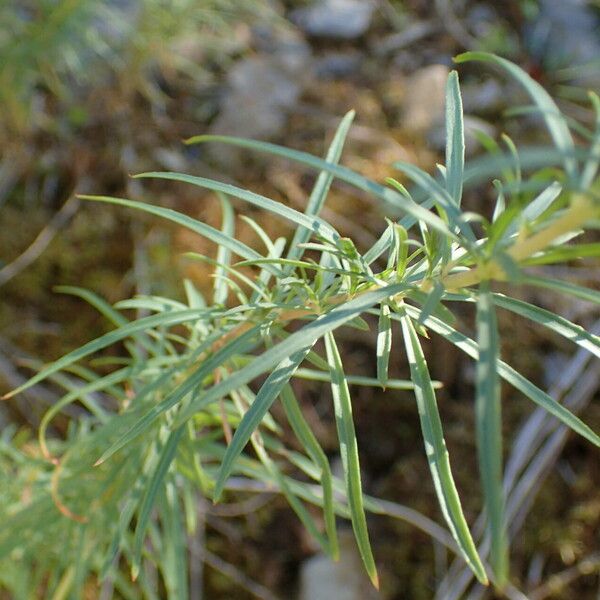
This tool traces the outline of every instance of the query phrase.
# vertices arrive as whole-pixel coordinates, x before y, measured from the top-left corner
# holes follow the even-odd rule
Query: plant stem
[[[507,255],[517,263],[521,262],[544,249],[557,239],[568,233],[578,229],[588,221],[598,216],[598,207],[591,199],[579,194],[574,196],[568,209],[557,219],[547,227],[529,237],[517,240],[514,245],[507,250]],[[507,277],[503,268],[495,260],[464,271],[442,276],[440,280],[445,289],[456,291],[479,283],[485,280],[505,281]],[[320,307],[314,305],[306,308],[280,309],[277,315],[277,321],[283,324],[300,318],[320,314]],[[230,340],[242,334],[252,326],[252,322],[248,321],[234,328],[213,344],[213,352]],[[341,304],[359,295],[383,286],[376,284],[372,284],[359,292],[352,294],[345,293],[336,295],[328,299],[328,304]]]

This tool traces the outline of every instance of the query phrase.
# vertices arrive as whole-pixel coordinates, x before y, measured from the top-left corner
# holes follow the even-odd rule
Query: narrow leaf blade
[[[497,365],[499,357],[499,342],[493,297],[488,282],[482,282],[477,301],[477,340],[479,347],[479,359],[476,366],[476,399],[475,403],[477,444],[482,485],[489,530],[491,535],[491,550],[490,561],[495,577],[495,584],[502,590],[508,579],[508,538],[506,529],[505,502],[502,480],[502,448],[500,386]]]

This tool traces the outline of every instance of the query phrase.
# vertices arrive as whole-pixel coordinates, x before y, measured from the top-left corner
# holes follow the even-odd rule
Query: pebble
[[[341,79],[350,77],[355,74],[360,70],[363,60],[364,55],[356,51],[348,52],[331,52],[318,59],[315,64],[315,72],[317,76],[322,79]]]
[[[443,117],[445,108],[445,91],[449,68],[444,65],[435,64],[420,69],[407,79],[405,85],[405,92],[403,103],[402,127],[414,132],[426,132]]]
[[[382,597],[372,586],[366,574],[356,547],[356,543],[351,530],[347,529],[339,530],[340,556],[339,561],[335,562],[321,552],[303,563],[300,573],[300,587],[299,600],[377,600]]]
[[[307,34],[314,37],[350,40],[358,38],[367,32],[371,23],[375,6],[370,0],[320,0],[309,6],[296,9],[290,15],[290,20]]]

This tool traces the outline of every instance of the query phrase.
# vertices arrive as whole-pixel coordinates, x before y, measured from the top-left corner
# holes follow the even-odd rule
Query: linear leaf
[[[513,220],[511,224],[507,227],[502,238],[506,238],[517,232],[520,223],[531,223],[537,219],[541,214],[551,206],[554,201],[560,194],[562,190],[562,186],[557,182],[553,182],[526,206],[520,211],[518,219]]]
[[[251,438],[253,448],[259,459],[273,478],[277,487],[284,496],[304,526],[307,531],[319,544],[323,551],[328,552],[329,546],[327,541],[320,531],[313,517],[302,503],[300,498],[294,492],[288,484],[288,480],[283,474],[275,462],[270,457],[265,444],[265,440],[260,431],[257,430],[252,433]],[[241,401],[241,396],[237,391],[233,391],[231,395],[240,415],[244,415],[244,405]],[[250,394],[244,394],[247,401],[251,401],[251,391]]]
[[[274,201],[261,195],[232,185],[209,179],[185,174],[169,172],[148,172],[133,176],[137,178],[153,178],[171,180],[190,184],[200,187],[217,191],[242,200],[308,229],[315,235],[334,243],[340,237],[333,227],[316,215],[306,215],[279,202]]]
[[[330,172],[322,170],[317,178],[306,207],[305,214],[310,215],[319,215],[324,204],[329,190],[334,177]],[[345,140],[355,115],[355,111],[350,111],[345,116],[340,123],[325,157],[326,162],[332,164],[337,164],[340,158]],[[287,256],[288,259],[300,259],[304,253],[304,249],[298,245],[306,242],[310,239],[311,233],[307,228],[299,227],[295,232],[291,242]]]
[[[600,98],[596,93],[589,91],[589,97],[595,110],[596,118],[596,127],[593,139],[589,149],[589,155],[586,160],[582,171],[580,185],[582,189],[588,189],[592,184],[598,172],[598,168],[600,164]]]
[[[162,536],[165,547],[163,551],[165,556],[162,567],[169,600],[188,600],[189,596],[188,575],[188,555],[183,523],[181,516],[181,508],[179,504],[177,489],[173,482],[169,481],[165,487],[165,499],[162,505],[162,519],[163,523]]]
[[[576,297],[596,304],[600,304],[600,292],[575,284],[554,279],[537,276],[525,275],[518,280],[518,284],[529,285],[549,289],[564,294]]]
[[[453,199],[445,189],[430,175],[421,169],[409,163],[401,161],[396,161],[393,166],[404,173],[424,192],[432,197],[443,209],[446,213],[450,224],[460,230],[464,237],[460,241],[461,244],[467,243],[472,247],[476,244],[476,238],[470,226],[464,219],[460,211],[454,203]],[[447,233],[437,227],[435,228],[443,233]]]
[[[497,325],[493,298],[488,282],[481,282],[477,302],[477,340],[479,347],[479,359],[476,365],[476,399],[475,403],[477,443],[480,475],[482,484],[489,531],[491,536],[491,548],[490,561],[495,577],[495,584],[502,590],[508,579],[508,538],[506,528],[505,501],[502,480],[502,432],[500,388],[497,366],[499,355],[499,346]]]
[[[405,313],[397,316],[401,323],[412,377],[415,387],[415,393],[427,457],[440,506],[451,532],[459,547],[464,558],[481,583],[487,584],[488,579],[474,543],[463,513],[460,501],[451,471],[448,453],[443,435],[442,427],[435,396],[425,358],[418,338],[410,317]]]
[[[584,258],[595,257],[600,257],[600,243],[590,243],[586,244],[566,245],[560,244],[547,249],[542,253],[531,257],[523,261],[524,266],[551,264],[555,264]]]
[[[408,289],[405,284],[398,283],[362,294],[342,305],[336,307],[319,317],[260,355],[248,364],[205,392],[185,408],[178,417],[178,420],[184,420],[189,418],[200,409],[272,368],[280,362],[282,356],[290,356],[305,347],[313,344],[326,333],[340,327],[378,303]]]
[[[419,318],[417,322],[418,325],[422,325],[425,319],[431,314],[438,312],[444,313],[443,306],[440,302],[445,291],[444,286],[438,281],[436,281],[426,297],[426,299],[422,307]],[[440,307],[443,309],[440,311]]]
[[[553,398],[544,392],[510,366],[501,360],[498,360],[498,372],[501,377],[539,406],[543,408],[571,429],[595,445],[600,447],[600,437],[576,416]],[[474,359],[478,361],[479,351],[476,342],[435,317],[431,316],[424,322],[425,326],[453,344]],[[407,312],[417,318],[419,313],[411,307],[407,306]],[[393,319],[398,315],[392,315]]]
[[[381,185],[345,167],[330,163],[313,155],[279,146],[270,143],[229,136],[200,135],[189,139],[186,143],[219,142],[238,146],[283,157],[318,170],[329,172],[335,177],[357,188],[372,194],[377,198],[406,212],[408,216],[401,220],[400,224],[407,229],[420,220],[427,223],[435,229],[455,239],[455,235],[449,231],[442,219],[426,209],[432,205],[432,200],[427,200],[421,205],[390,188]],[[369,264],[388,247],[392,237],[384,234],[367,260],[368,252],[365,259]],[[377,256],[372,256],[378,252]]]
[[[448,77],[446,88],[445,118],[446,126],[446,188],[457,206],[461,205],[465,154],[464,130],[462,100],[460,92],[458,75],[456,71],[452,71]]]
[[[279,363],[269,376],[261,387],[253,402],[244,415],[235,433],[231,442],[228,446],[220,467],[213,496],[216,502],[220,497],[226,481],[230,475],[236,460],[250,439],[252,434],[257,428],[275,400],[279,395],[284,386],[288,383],[294,372],[306,356],[312,346],[308,346],[289,356]]]
[[[218,244],[226,247],[239,256],[246,259],[254,259],[263,258],[260,254],[245,244],[235,238],[231,238],[227,236],[220,231],[206,224],[174,210],[146,203],[123,199],[104,196],[79,195],[78,198],[88,200],[118,205],[136,209],[164,218],[193,231],[198,234]]]
[[[561,316],[544,309],[523,301],[507,297],[501,294],[494,294],[494,303],[498,306],[536,322],[566,338],[600,358],[600,337],[587,331],[582,327]]]
[[[388,379],[388,370],[392,341],[392,332],[390,314],[390,308],[388,304],[382,303],[380,307],[376,352],[377,358],[377,378],[381,386],[385,389]]]
[[[260,325],[252,328],[235,338],[204,360],[198,368],[186,379],[166,396],[162,401],[155,405],[136,422],[130,429],[107,449],[98,460],[96,464],[104,463],[111,456],[148,428],[163,414],[193,392],[197,392],[205,378],[232,357],[248,351],[256,345],[261,327]],[[203,343],[208,349],[215,340],[210,338]],[[217,385],[210,389],[213,390],[219,386]],[[215,399],[222,397],[217,395]]]
[[[225,245],[219,244],[217,252],[216,261],[214,291],[213,299],[215,304],[224,305],[227,301],[229,289],[221,276],[225,274],[225,265],[229,265],[231,258],[231,248]],[[226,195],[222,194],[218,194],[222,212],[222,223],[221,230],[224,236],[230,239],[234,238],[234,215],[232,207]]]
[[[480,61],[494,64],[502,68],[521,84],[541,111],[547,127],[557,148],[563,152],[565,169],[572,183],[577,183],[577,164],[573,157],[575,146],[565,119],[556,104],[546,90],[523,70],[514,63],[490,53],[482,52],[466,52],[455,57],[455,62],[460,63],[468,61]]]
[[[294,377],[310,380],[328,382],[332,381],[330,373],[306,368],[298,368],[294,374]],[[381,383],[378,379],[369,377],[348,375],[346,373],[346,380],[349,385],[354,385],[376,387],[380,387]],[[410,380],[387,379],[386,388],[391,389],[406,390],[410,390],[414,389],[414,383]],[[441,388],[442,384],[438,381],[433,381],[434,388]]]
[[[5,395],[4,398],[9,398],[27,389],[45,379],[51,375],[96,352],[110,345],[142,331],[157,327],[166,327],[187,322],[198,318],[208,313],[207,309],[188,309],[190,310],[167,312],[142,318],[128,323],[96,339],[65,355],[43,369],[19,387]]]
[[[324,337],[327,357],[330,367],[332,378],[331,386],[335,410],[335,417],[346,486],[347,497],[352,525],[360,554],[368,574],[374,586],[379,587],[377,571],[370,543],[363,503],[363,499],[357,443],[352,414],[352,407],[347,383],[345,379],[341,358],[332,332],[328,332]]]
[[[65,286],[55,286],[53,289],[55,292],[72,295],[82,299],[92,306],[116,326],[121,326],[129,322],[126,318],[103,299],[93,292],[85,289],[74,286]]]
[[[328,459],[303,415],[290,384],[286,384],[281,393],[282,404],[289,422],[296,436],[311,458],[320,470],[320,479],[323,491],[323,507],[326,531],[329,543],[329,551],[334,560],[339,559],[339,546],[336,528],[333,489],[333,478]]]
[[[178,444],[186,428],[182,426],[170,433],[165,445],[160,450],[160,457],[153,474],[146,487],[137,518],[137,523],[134,536],[132,570],[132,578],[137,578],[140,566],[142,547],[152,510],[163,481],[176,454]]]

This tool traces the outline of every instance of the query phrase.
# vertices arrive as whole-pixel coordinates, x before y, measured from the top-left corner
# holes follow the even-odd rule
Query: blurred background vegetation
[[[130,180],[127,175],[144,170],[179,170],[231,180],[297,207],[303,207],[313,176],[284,162],[216,147],[184,147],[180,140],[205,131],[263,138],[320,155],[339,117],[352,107],[358,112],[343,159],[346,165],[379,180],[391,173],[389,164],[401,158],[431,169],[443,151],[443,91],[452,56],[465,49],[486,49],[516,61],[558,98],[562,109],[585,126],[593,124],[585,90],[600,88],[600,2],[591,1],[355,0],[275,1],[253,0],[3,0],[0,13],[0,392],[17,386],[38,362],[51,360],[108,329],[108,324],[80,299],[56,294],[52,286],[66,284],[87,287],[111,302],[142,292],[182,297],[181,277],[191,278],[200,289],[212,286],[203,267],[178,258],[183,250],[212,251],[183,230],[111,207],[81,205],[73,192],[106,194],[156,201],[218,226],[220,215],[215,197],[195,190]],[[551,465],[515,549],[514,570],[534,598],[597,598],[600,518],[600,476],[594,449],[570,437],[564,453]],[[240,504],[237,510],[206,507],[205,598],[287,597],[306,586],[303,566],[315,550],[284,503],[269,496],[262,506]],[[406,392],[371,398],[367,391],[356,394],[356,419],[368,493],[402,502],[436,519],[435,499],[426,476],[415,411]],[[461,69],[469,156],[477,157],[483,137],[500,140],[502,132],[523,143],[544,142],[538,116],[506,116],[503,111],[525,101],[511,83],[469,67]],[[436,548],[423,534],[398,521],[375,519],[372,523],[375,551],[382,568],[384,598],[430,598],[434,587]],[[441,408],[454,425],[447,432],[455,454],[465,457],[457,475],[461,490],[474,489],[475,457],[470,443],[472,373],[468,364],[443,345],[434,346],[433,376],[445,382]],[[560,387],[560,373],[570,356],[554,339],[506,319],[504,354],[533,380]],[[34,432],[57,390],[44,386],[0,406],[5,454],[14,446],[35,456]],[[326,216],[342,233],[367,246],[379,235],[380,207],[337,184]],[[329,402],[314,383],[298,391],[319,427],[318,435],[326,449],[335,447]],[[357,334],[346,350],[350,371],[370,374],[375,340]],[[591,328],[598,316],[585,305],[560,305],[557,298],[547,298],[546,305]],[[598,275],[591,264],[565,266],[567,276],[597,287]],[[530,410],[517,401],[506,405],[507,430],[515,430]],[[600,409],[592,403],[586,410],[586,422],[600,430]],[[472,188],[465,201],[476,209],[489,199]],[[55,421],[51,434],[58,438],[68,434],[68,417]],[[466,510],[476,515],[478,500],[465,493]],[[243,241],[256,244],[252,231],[240,221]],[[396,435],[380,439],[381,428],[393,429]],[[543,586],[558,573],[557,586]],[[98,597],[91,581],[88,598]]]

